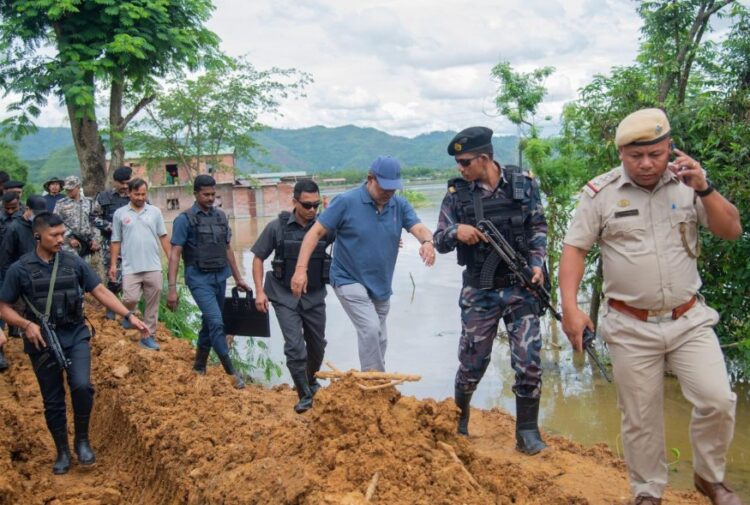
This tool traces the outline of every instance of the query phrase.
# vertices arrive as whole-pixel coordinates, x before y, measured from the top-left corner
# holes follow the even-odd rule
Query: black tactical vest
[[[71,254],[64,252],[59,252],[59,261],[52,299],[49,321],[52,326],[67,326],[80,324],[84,322],[83,302],[84,298],[81,283],[75,270],[75,259]],[[31,278],[31,295],[28,299],[41,314],[45,313],[52,271],[46,268],[42,268],[33,258],[32,253],[24,255],[19,261],[23,263]],[[30,309],[26,308],[26,318],[39,323],[38,317]]]
[[[507,184],[500,190],[505,192],[507,198],[502,199],[492,198],[481,198],[479,191],[471,191],[470,183],[461,178],[452,179],[449,183],[449,187],[454,187],[460,203],[459,223],[475,226],[480,219],[489,219],[516,250],[530,260],[528,237],[524,224],[531,211],[523,204],[524,194],[524,176],[518,167],[507,166],[502,169]],[[471,246],[460,242],[457,246],[457,258],[459,265],[466,266],[466,276],[478,276],[484,263],[491,254],[496,254],[488,244],[482,243]],[[510,269],[501,261],[496,272],[496,277],[512,276]]]
[[[184,261],[186,266],[195,266],[201,270],[209,272],[223,270],[227,265],[227,244],[226,240],[229,232],[229,225],[226,215],[219,209],[213,209],[209,216],[202,212],[197,213],[191,208],[183,213],[187,218],[195,234],[197,246],[193,247],[186,243],[182,252]]]
[[[127,196],[123,197],[117,191],[112,190],[108,191],[102,192],[96,197],[102,209],[103,217],[107,222],[112,223],[114,214],[116,210],[128,204],[130,201]]]
[[[286,225],[292,213],[283,210],[278,217],[281,223],[283,235],[276,245],[274,258],[272,262],[274,277],[282,282],[285,287],[290,288],[292,278],[294,274],[301,247],[302,240],[297,240],[294,233]],[[319,289],[329,282],[329,274],[331,262],[331,258],[326,251],[327,243],[319,240],[308,262],[308,289]]]

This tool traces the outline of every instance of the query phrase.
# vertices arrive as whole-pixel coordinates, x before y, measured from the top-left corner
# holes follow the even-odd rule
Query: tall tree
[[[0,0],[0,88],[19,97],[9,108],[12,116],[3,123],[17,134],[28,133],[50,95],[54,95],[64,103],[67,109],[86,191],[92,194],[104,188],[106,177],[105,149],[96,112],[96,88],[110,88],[110,139],[114,147],[114,162],[124,154],[121,142],[125,127],[151,98],[149,90],[155,79],[177,69],[194,69],[207,58],[218,55],[218,37],[203,26],[213,10],[211,0]],[[123,113],[123,100],[126,88],[143,95],[129,113]]]
[[[175,160],[188,171],[190,183],[199,172],[199,167],[203,164],[213,165],[216,170],[226,170],[234,167],[219,167],[219,155],[229,147],[237,157],[249,157],[252,150],[259,147],[251,134],[265,128],[259,119],[260,114],[277,114],[281,99],[300,94],[311,79],[309,75],[292,69],[273,69],[261,71],[243,59],[226,60],[225,65],[210,69],[194,79],[184,79],[146,108],[148,116],[138,123],[138,131],[132,134],[134,144],[142,151],[144,158],[152,160],[167,158]]]

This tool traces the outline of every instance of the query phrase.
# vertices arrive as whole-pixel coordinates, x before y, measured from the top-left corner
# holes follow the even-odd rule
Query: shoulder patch
[[[593,198],[606,186],[620,177],[620,173],[619,170],[615,169],[600,175],[592,179],[583,187],[583,191]]]

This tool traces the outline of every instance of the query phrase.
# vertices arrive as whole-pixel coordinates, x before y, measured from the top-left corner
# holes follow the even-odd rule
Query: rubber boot
[[[302,370],[291,372],[292,379],[296,388],[299,399],[298,403],[293,407],[296,413],[300,414],[312,408],[313,404],[313,394],[310,386],[308,382],[308,377],[306,371]]]
[[[198,347],[196,350],[195,361],[192,369],[200,375],[205,375],[207,363],[210,351]]]
[[[230,356],[228,355],[219,356],[220,361],[227,375],[231,375],[234,377],[235,381],[234,387],[237,389],[242,389],[245,387],[245,383],[240,374],[236,372],[233,366]]]
[[[321,385],[316,378],[315,373],[320,369],[319,364],[316,368],[308,360],[306,373],[307,375],[307,380],[313,397],[321,387]]]
[[[68,441],[68,434],[66,429],[57,433],[53,433],[52,435],[57,451],[57,456],[52,468],[53,474],[58,475],[67,473],[70,467],[71,457]]]
[[[74,443],[74,449],[80,464],[86,466],[94,464],[96,460],[95,454],[89,444],[89,439],[88,435],[89,427],[89,416],[74,416],[74,428],[75,432]]]
[[[5,356],[4,349],[3,347],[0,347],[0,372],[3,372],[8,369],[9,365],[9,364]]]
[[[470,402],[474,392],[467,392],[463,391],[458,388],[455,388],[454,393],[454,402],[461,412],[458,420],[457,433],[461,435],[467,436],[469,435],[468,428],[470,413]]]
[[[539,399],[520,397],[516,396],[516,449],[521,452],[530,455],[536,454],[547,447],[541,438],[538,425]]]

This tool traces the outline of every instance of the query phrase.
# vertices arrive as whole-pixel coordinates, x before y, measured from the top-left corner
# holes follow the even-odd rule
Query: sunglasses
[[[320,205],[321,203],[320,201],[312,202],[301,202],[298,199],[297,202],[305,209],[309,210],[313,209],[317,209]]]
[[[467,167],[476,159],[481,157],[483,155],[479,155],[472,158],[462,159],[458,159],[454,160],[463,167]]]

